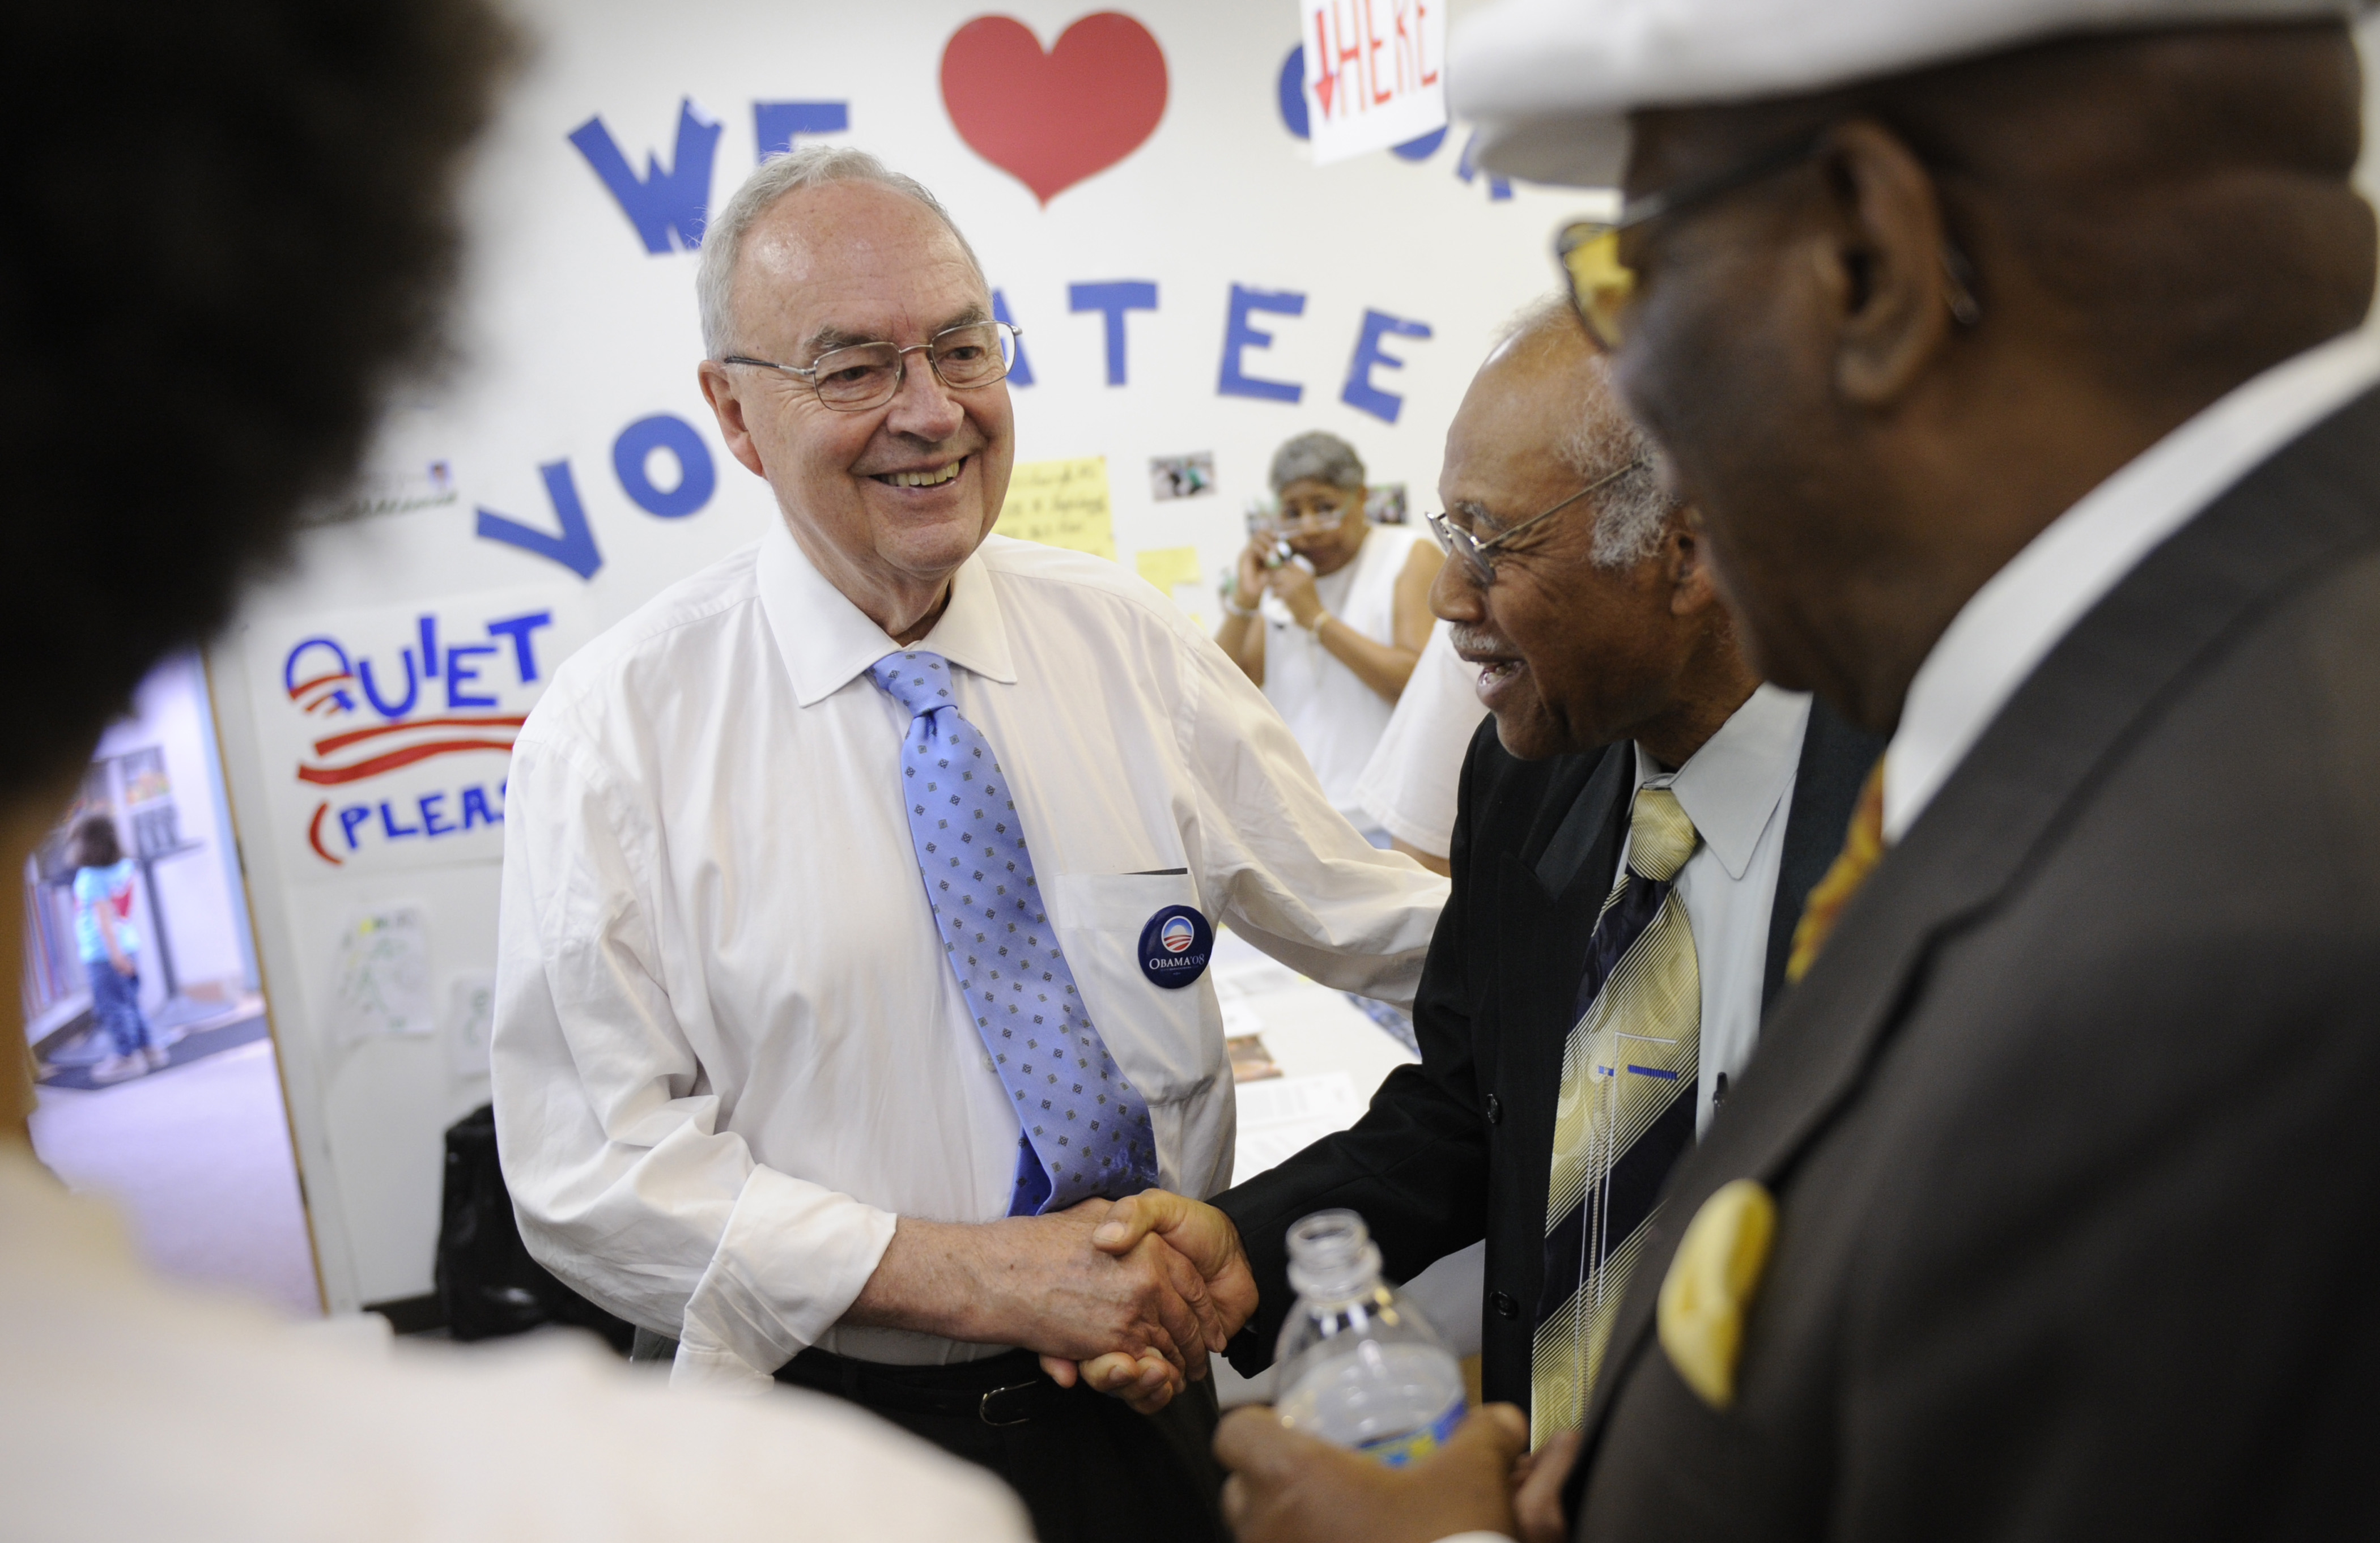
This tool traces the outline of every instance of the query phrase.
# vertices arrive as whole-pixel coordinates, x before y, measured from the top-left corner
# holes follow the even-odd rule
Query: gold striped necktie
[[[1701,992],[1694,938],[1673,881],[1699,843],[1694,827],[1670,789],[1642,788],[1633,797],[1627,866],[1605,902],[1589,942],[1576,1018],[1564,1049],[1546,1224],[1545,1265],[1533,1343],[1533,1446],[1581,1422],[1631,1268],[1641,1249],[1667,1173],[1695,1137]]]
[[[1880,757],[1865,781],[1848,830],[1844,845],[1817,885],[1811,890],[1795,929],[1785,974],[1788,983],[1798,983],[1815,961],[1844,908],[1880,861],[1886,848],[1882,832],[1884,761]]]

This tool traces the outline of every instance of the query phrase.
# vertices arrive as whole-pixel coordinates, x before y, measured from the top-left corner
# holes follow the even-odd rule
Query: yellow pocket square
[[[1715,1409],[1725,1410],[1733,1404],[1745,1315],[1765,1271],[1776,1227],[1776,1205],[1770,1194],[1755,1181],[1741,1179],[1725,1185],[1707,1198],[1690,1222],[1662,1283],[1658,1301],[1658,1340],[1673,1367],[1688,1387]]]

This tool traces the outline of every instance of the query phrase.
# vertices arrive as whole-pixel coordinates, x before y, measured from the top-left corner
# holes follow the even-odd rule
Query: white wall
[[[1020,324],[1035,383],[1015,389],[1020,460],[1106,456],[1120,552],[1194,544],[1208,579],[1230,562],[1273,446],[1316,426],[1351,438],[1379,481],[1406,481],[1416,516],[1430,506],[1444,426],[1500,321],[1555,280],[1548,246],[1558,217],[1596,201],[1459,178],[1462,128],[1418,164],[1382,154],[1318,171],[1281,123],[1275,81],[1296,36],[1288,0],[1206,0],[1133,6],[1165,55],[1170,96],[1155,133],[1123,163],[1041,203],[960,140],[937,85],[944,42],[982,7],[946,0],[873,6],[720,0],[673,6],[537,0],[525,6],[538,48],[491,140],[469,202],[476,244],[462,332],[468,364],[391,415],[367,496],[410,508],[310,534],[294,574],[255,600],[212,656],[234,799],[249,860],[262,957],[333,1307],[428,1290],[443,1124],[486,1097],[437,1037],[382,1039],[341,1050],[329,1036],[334,938],[353,908],[408,901],[428,913],[432,999],[492,963],[496,881],[486,832],[382,841],[379,813],[358,814],[354,849],[338,840],[340,811],[388,802],[399,830],[420,793],[502,779],[502,751],[451,754],[365,782],[323,787],[293,775],[331,723],[379,723],[369,708],[307,714],[284,690],[286,650],[317,631],[372,658],[389,697],[417,612],[435,612],[442,639],[479,626],[480,591],[532,591],[557,609],[553,638],[582,637],[697,566],[752,539],[773,511],[766,488],[728,459],[697,391],[692,252],[650,253],[570,135],[595,115],[638,173],[651,152],[674,169],[681,99],[690,97],[721,124],[709,195],[715,207],[755,162],[755,102],[844,103],[852,141],[926,180],[950,205]],[[708,449],[718,488],[698,513],[659,518],[631,502],[612,466],[615,435],[656,412],[693,424]],[[476,509],[558,532],[544,467],[565,461],[602,565],[587,580],[549,558],[476,534]],[[1304,314],[1257,316],[1274,344],[1245,354],[1245,373],[1304,385],[1298,405],[1219,393],[1232,285],[1307,295]],[[1402,398],[1393,424],[1340,399],[1366,309],[1427,324],[1430,338],[1393,338],[1375,383]],[[1068,310],[1070,284],[1153,281],[1159,306],[1127,319],[1126,384],[1106,384],[1103,318]],[[1152,504],[1148,457],[1211,450],[1220,485],[1211,497]],[[1028,0],[1008,7],[1048,45],[1087,5]],[[502,713],[526,709],[537,684],[507,679]]]

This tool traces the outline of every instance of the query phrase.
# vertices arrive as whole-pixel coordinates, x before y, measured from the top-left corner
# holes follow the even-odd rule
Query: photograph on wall
[[[1216,484],[1212,452],[1200,452],[1192,455],[1152,457],[1150,461],[1151,496],[1155,501],[1167,501],[1192,497],[1211,493]]]

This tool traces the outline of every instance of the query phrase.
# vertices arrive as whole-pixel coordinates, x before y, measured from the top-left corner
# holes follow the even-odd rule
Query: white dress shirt
[[[1390,835],[1412,848],[1443,858],[1450,855],[1451,832],[1458,814],[1461,772],[1474,733],[1488,710],[1476,695],[1480,668],[1464,661],[1452,650],[1451,623],[1437,621],[1356,788],[1354,796],[1364,814]]]
[[[1695,828],[1701,841],[1675,879],[1674,890],[1684,905],[1694,941],[1702,996],[1697,1117],[1698,1138],[1713,1115],[1719,1076],[1739,1079],[1757,1045],[1773,904],[1811,698],[1763,684],[1683,766],[1668,773],[1639,746],[1635,751],[1638,787],[1669,787]],[[1612,881],[1626,866],[1627,841]]]
[[[784,1389],[742,1402],[678,1396],[577,1334],[541,1335],[499,1347],[393,1345],[378,1316],[301,1326],[152,1279],[137,1262],[129,1235],[105,1205],[70,1196],[18,1146],[0,1142],[0,1482],[6,1537],[67,1543],[169,1538],[191,1543],[640,1543],[652,1538],[795,1537],[870,1543],[1023,1542],[1031,1536],[1021,1504],[997,1479],[840,1401]]]
[[[904,1330],[837,1328],[904,1216],[973,1223],[1006,1214],[1015,1172],[1019,1123],[965,1004],[929,908],[900,790],[900,745],[911,719],[865,673],[897,645],[816,571],[782,525],[758,543],[667,590],[565,662],[518,736],[510,771],[492,1066],[507,1179],[533,1252],[564,1278],[625,1318],[680,1338],[676,1378],[756,1383],[811,1344],[875,1362],[941,1363],[998,1352]],[[949,661],[957,707],[1001,758],[1062,950],[1103,1040],[1149,1107],[1163,1185],[1203,1197],[1230,1181],[1236,1120],[1221,1012],[1211,980],[1162,990],[1137,967],[1139,933],[1160,907],[1190,904],[1300,972],[1343,990],[1409,1004],[1447,885],[1402,856],[1373,850],[1331,807],[1277,715],[1242,673],[1159,592],[1105,560],[993,536],[956,574],[947,611],[918,646]]]
[[[2273,454],[2380,381],[2380,338],[2368,329],[2341,335],[2274,367],[2227,394],[2114,473],[2040,532],[1964,604],[1913,676],[1886,758],[1882,829],[1888,843],[1903,837],[1998,712],[2052,648],[2143,558]]]

